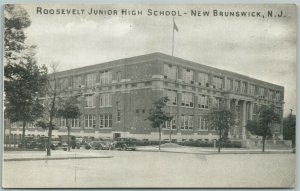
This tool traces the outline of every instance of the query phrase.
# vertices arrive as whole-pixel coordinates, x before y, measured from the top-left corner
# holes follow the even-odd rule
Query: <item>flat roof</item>
[[[67,76],[90,72],[97,70],[99,70],[99,65],[104,69],[114,68],[114,67],[118,66],[134,64],[140,62],[155,60],[159,60],[171,63],[177,65],[185,66],[189,68],[208,72],[217,75],[226,75],[226,76],[245,80],[259,86],[268,86],[274,88],[283,90],[284,87],[264,81],[260,80],[244,75],[226,70],[220,69],[205,65],[195,62],[186,60],[178,57],[173,56],[158,52],[153,53],[125,58],[96,64],[67,70],[61,71],[57,73],[59,77]]]

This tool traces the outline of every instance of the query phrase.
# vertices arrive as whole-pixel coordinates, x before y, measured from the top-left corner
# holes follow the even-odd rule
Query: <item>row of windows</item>
[[[71,83],[73,89],[79,88],[83,85],[85,85],[87,87],[92,87],[96,85],[97,81],[97,73],[90,73],[85,76],[84,77],[84,84],[82,84],[82,76],[73,76],[72,79],[72,85]],[[99,73],[99,79],[98,83],[101,85],[106,84],[108,84],[112,82],[112,75],[111,71],[103,71]],[[66,90],[69,86],[69,78],[62,78],[58,80],[58,84],[57,87],[59,90]],[[119,72],[118,71],[116,76],[118,83],[121,79],[121,73]],[[53,89],[54,85],[54,81],[52,81],[51,80],[50,85]]]
[[[257,95],[262,97],[260,98],[264,98],[265,94],[265,88],[259,87],[257,87],[257,91],[255,85],[250,84],[249,89],[250,92],[248,92],[248,83],[246,82],[242,82],[239,80],[227,79],[225,82],[227,86],[227,90],[229,90],[244,93],[249,93],[252,95]],[[178,78],[178,67],[170,64],[164,64],[164,77],[168,79],[177,80]],[[182,70],[182,81],[186,83],[189,83],[194,84],[195,75],[193,70],[192,70],[184,68]],[[212,78],[212,82],[213,88],[219,89],[223,89],[224,87],[224,78],[220,76],[215,76],[215,74]],[[198,73],[198,81],[200,86],[209,87],[209,75],[205,73],[201,72]],[[269,99],[275,100],[279,101],[281,96],[279,91],[277,91],[273,94],[276,90],[271,90],[269,94]]]
[[[183,106],[190,107],[194,107],[194,94],[190,93],[182,93],[182,97],[181,104]],[[176,91],[168,90],[165,91],[164,92],[164,96],[166,96],[169,98],[168,105],[177,105],[177,100],[178,100]],[[209,96],[205,95],[198,95],[198,107],[201,108],[208,109],[209,103]],[[220,103],[220,99],[213,97],[212,104],[213,107],[219,107]]]
[[[180,118],[181,123],[180,124],[180,129],[185,130],[193,130],[194,126],[194,116],[190,115],[181,115]],[[208,124],[206,118],[203,116],[199,116],[198,119],[198,123],[197,130],[201,130],[206,131],[208,130]],[[173,115],[173,119],[170,121],[165,123],[165,124],[163,127],[163,129],[176,130],[177,128],[177,115]],[[214,128],[213,130],[215,130]]]
[[[109,93],[105,93],[103,94],[99,94],[99,106],[102,107],[112,107],[112,95]],[[96,103],[95,105],[95,95],[87,95],[89,96],[85,96],[85,107],[90,108],[91,108],[95,107]]]
[[[100,114],[99,117],[99,127],[102,128],[111,128],[112,126],[112,114],[110,113],[106,113],[108,114]],[[91,128],[95,128],[96,126],[96,118],[94,114],[89,114],[91,115],[84,115],[84,127]],[[57,118],[59,119],[56,119],[58,128],[59,127],[66,127],[66,119],[62,118]],[[80,119],[76,118],[77,119],[72,119],[70,120],[71,122],[70,126],[73,127],[80,127]],[[118,122],[120,122],[121,119],[120,110],[117,111],[116,120]]]

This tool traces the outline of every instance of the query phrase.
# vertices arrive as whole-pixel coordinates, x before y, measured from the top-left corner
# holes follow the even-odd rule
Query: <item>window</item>
[[[261,87],[259,87],[258,90],[258,94],[259,98],[264,98],[265,89]]]
[[[193,128],[193,116],[187,115],[182,115],[181,118],[181,129],[186,130],[192,130]]]
[[[57,123],[58,127],[66,127],[66,119],[65,119],[61,117],[62,118],[57,118]]]
[[[223,78],[218,76],[214,76],[213,79],[213,87],[217,89],[222,89],[223,87]]]
[[[193,107],[194,107],[194,97],[192,93],[182,93],[182,106]]]
[[[76,118],[75,119],[71,119],[71,127],[80,127],[80,119]]]
[[[177,115],[173,115],[173,119],[170,121],[166,121],[165,124],[164,128],[167,129],[174,129],[172,130],[177,129],[177,124],[176,126],[177,122]]]
[[[215,108],[219,108],[220,106],[220,99],[216,98],[217,97],[212,97],[212,106]]]
[[[94,95],[89,95],[85,97],[85,107],[89,108],[94,107],[95,107],[95,99]]]
[[[227,90],[234,90],[233,83],[233,79],[227,79]]]
[[[100,73],[100,84],[107,84],[111,83],[112,80],[111,71],[103,71],[101,72]]]
[[[116,118],[117,123],[118,122],[122,121],[121,120],[121,112],[118,108]]]
[[[182,81],[186,83],[192,83],[193,85],[194,81],[194,74],[193,70],[187,69],[183,69],[182,72]]]
[[[86,77],[86,86],[88,87],[92,87],[96,85],[96,73],[90,73],[92,74],[87,74]]]
[[[96,126],[96,124],[95,115],[85,115],[85,127],[91,128],[95,128]]]
[[[207,123],[207,122],[204,116],[199,116],[199,130],[208,130]]]
[[[238,92],[240,91],[240,81],[239,80],[235,80],[234,86],[234,90]]]
[[[101,114],[100,117],[100,128],[112,128],[112,114]]]
[[[178,77],[178,70],[177,66],[174,66],[170,64],[164,64],[164,77],[168,79],[176,80]]]
[[[110,93],[103,93],[105,94],[100,94],[100,107],[112,107],[112,98]]]
[[[82,87],[81,86],[81,76],[75,76],[74,75],[73,80],[72,86],[74,89]]]
[[[281,93],[278,91],[276,91],[276,96],[275,100],[278,101],[282,100],[281,99]]]
[[[208,109],[208,100],[209,102],[208,96],[204,95],[198,95],[198,107],[201,108]]]
[[[66,90],[68,88],[69,82],[68,78],[61,78],[63,79],[59,79],[58,82],[58,89],[61,90]]]
[[[246,82],[242,82],[241,91],[243,93],[247,93],[247,83]]]
[[[117,82],[120,82],[121,80],[121,72],[117,72],[116,74],[116,78]]]
[[[199,85],[206,87],[208,87],[208,81],[209,77],[208,74],[204,73],[201,73],[200,71],[199,76]]]
[[[164,96],[167,96],[169,99],[170,100],[166,103],[169,105],[177,105],[177,92],[175,91],[167,90],[165,91],[164,92]]]
[[[250,93],[251,95],[255,95],[255,86],[254,85],[250,85]]]

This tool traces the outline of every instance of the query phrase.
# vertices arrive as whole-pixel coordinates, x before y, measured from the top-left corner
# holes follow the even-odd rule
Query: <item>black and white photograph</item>
[[[26,4],[3,4],[3,78],[2,181],[3,188],[202,188],[294,188],[296,184],[296,111],[297,45],[297,6],[293,4],[109,4],[87,4],[30,3]]]

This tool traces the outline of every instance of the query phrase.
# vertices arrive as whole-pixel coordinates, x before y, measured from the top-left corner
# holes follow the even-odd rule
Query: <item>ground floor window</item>
[[[188,130],[192,130],[193,128],[193,116],[189,115],[182,115],[181,118],[181,129]]]
[[[165,129],[177,129],[177,115],[173,115],[173,119],[170,121],[166,121],[164,126],[162,127]]]
[[[204,116],[199,116],[199,128],[197,129],[202,130],[208,130],[207,123],[207,122]]]
[[[112,114],[100,114],[100,128],[111,128],[112,126]]]
[[[92,128],[94,128],[96,125],[95,115],[85,115],[85,127]]]
[[[77,118],[73,119],[71,119],[71,127],[76,127],[74,128],[79,127],[80,127],[80,120]]]

